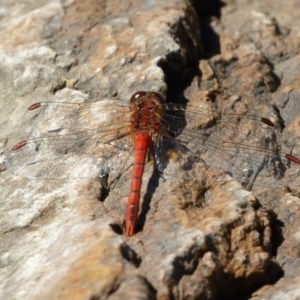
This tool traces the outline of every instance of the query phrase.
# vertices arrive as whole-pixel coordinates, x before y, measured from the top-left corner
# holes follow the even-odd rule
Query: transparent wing
[[[212,110],[204,110],[205,113],[199,113],[199,108],[186,106],[184,109],[172,104],[168,108],[166,116],[163,121],[163,125],[165,129],[171,136],[175,136],[181,148],[184,144],[188,150],[194,154],[202,157],[208,165],[224,169],[237,179],[241,181],[250,188],[253,185],[259,174],[266,177],[272,177],[276,179],[282,178],[288,165],[292,162],[298,164],[300,163],[299,159],[289,154],[280,151],[280,128],[277,128],[269,119],[253,115],[223,114],[219,114]],[[171,118],[174,122],[169,122]],[[201,118],[197,117],[201,114]],[[181,128],[181,124],[185,124]]]
[[[24,115],[21,125],[24,129],[24,138],[20,141],[25,141],[25,145],[19,143],[15,148],[10,147],[4,154],[6,164],[10,170],[19,175],[33,177],[58,178],[62,177],[91,176],[108,169],[116,175],[123,167],[133,162],[133,135],[130,131],[130,113],[128,104],[120,101],[107,99],[103,101],[39,103],[32,105]],[[205,159],[207,164],[221,168],[229,172],[238,179],[244,178],[251,184],[262,170],[267,170],[266,174],[272,173],[279,178],[284,174],[286,160],[300,163],[298,160],[289,159],[289,154],[280,152],[280,130],[268,119],[253,115],[245,115],[220,113],[208,107],[174,104],[165,104],[160,133],[161,135],[154,139],[152,147],[158,169],[163,170],[168,158],[167,151],[188,151]],[[79,165],[84,166],[80,170]]]
[[[93,102],[81,103],[46,103],[35,105],[33,110],[28,110],[24,115],[22,125],[24,127],[25,133],[22,141],[8,148],[4,153],[4,160],[8,170],[16,175],[37,178],[46,178],[51,179],[64,178],[94,177],[108,167],[111,173],[116,173],[117,169],[124,168],[130,164],[132,150],[132,139],[129,130],[129,124],[128,107],[118,101],[108,100],[97,103]]]

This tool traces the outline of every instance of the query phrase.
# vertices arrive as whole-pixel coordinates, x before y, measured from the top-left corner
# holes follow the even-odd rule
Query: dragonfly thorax
[[[130,103],[131,119],[130,117],[131,129],[131,133],[135,134],[139,132],[148,132],[150,135],[159,133],[161,130],[161,122],[163,114],[163,105],[164,101],[162,97],[158,93],[152,92],[136,92],[131,98]]]

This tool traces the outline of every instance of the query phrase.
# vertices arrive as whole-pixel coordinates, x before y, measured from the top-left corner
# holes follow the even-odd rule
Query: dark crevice
[[[218,0],[213,1],[191,1],[193,9],[186,12],[186,17],[179,20],[177,24],[171,29],[171,33],[179,45],[180,49],[169,53],[158,62],[158,66],[162,69],[165,75],[165,81],[168,87],[166,101],[177,102],[186,102],[184,95],[185,89],[190,86],[194,78],[197,77],[201,78],[201,71],[199,68],[199,60],[209,58],[216,54],[220,53],[220,44],[219,37],[210,24],[212,17],[220,18],[221,14],[221,8],[224,4]]]
[[[219,36],[214,30],[211,24],[212,18],[221,18],[221,9],[224,3],[218,0],[208,1],[204,0],[200,1],[191,1],[197,15],[198,29],[191,32],[198,35],[191,38],[183,25],[184,21],[180,20],[178,25],[173,28],[172,32],[175,40],[180,44],[180,50],[168,54],[158,62],[158,66],[161,67],[165,75],[165,80],[168,87],[167,94],[167,101],[183,103],[185,104],[187,100],[184,96],[185,89],[191,85],[192,81],[195,77],[201,77],[201,71],[198,66],[201,59],[208,59],[221,52]],[[225,274],[221,269],[216,279],[220,283],[219,295],[220,299],[247,299],[254,292],[266,284],[271,284],[277,281],[283,276],[283,272],[278,263],[270,258],[266,263],[265,269],[261,272],[257,273],[253,273],[250,277],[244,277],[236,278],[234,274]],[[283,240],[282,227],[275,215],[272,219],[272,230],[273,234],[272,247],[269,251],[271,258],[275,256],[278,248]],[[231,60],[226,62],[220,61],[216,61],[213,69],[217,72],[220,79],[228,77],[237,61],[236,57]],[[280,81],[273,72],[268,82],[258,82],[256,88],[257,93],[265,93],[267,88],[272,92],[278,88]],[[174,269],[178,272],[174,279],[177,283],[184,272],[180,260],[177,260]],[[217,255],[218,250],[212,241],[207,240],[207,244],[211,251]],[[196,45],[192,41],[196,41]]]
[[[225,6],[224,2],[217,0],[205,1],[207,0],[193,0],[192,3],[196,12],[197,13],[200,25],[200,29],[202,38],[203,50],[203,58],[207,59],[215,55],[220,53],[220,43],[218,34],[214,30],[211,25],[210,26],[212,18],[221,19],[221,10],[223,6]]]
[[[120,247],[120,251],[122,256],[125,260],[129,262],[137,268],[139,267],[142,261],[141,257],[131,248],[126,244],[124,242]]]
[[[284,223],[279,219],[278,219],[277,215],[273,210],[269,210],[268,212],[270,217],[271,217],[271,226],[272,232],[271,255],[276,258],[278,250],[280,246],[283,242],[284,240],[283,231]]]
[[[119,235],[122,235],[123,233],[123,229],[121,225],[116,223],[113,223],[109,224],[109,225],[114,232]]]
[[[225,2],[218,0],[209,0],[211,1],[203,0],[192,0],[191,2],[198,14],[199,18],[204,20],[208,20],[212,17],[215,17],[219,19],[221,18],[221,10],[224,5],[225,7]]]

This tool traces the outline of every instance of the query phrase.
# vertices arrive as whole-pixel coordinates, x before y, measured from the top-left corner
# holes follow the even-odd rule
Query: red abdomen
[[[132,96],[130,101],[131,119],[131,132],[134,138],[135,144],[135,154],[134,163],[130,193],[127,206],[125,220],[125,232],[130,236],[134,234],[138,217],[140,197],[140,193],[142,182],[142,178],[145,164],[146,156],[152,142],[160,133],[160,129],[163,110],[163,99],[158,93],[152,92],[137,92]]]
[[[139,209],[140,192],[142,183],[142,177],[144,169],[146,156],[151,142],[151,136],[146,132],[142,132],[135,135],[135,154],[133,172],[132,177],[131,188],[129,197],[126,211],[125,224],[125,230],[128,236],[134,235],[135,226],[136,226]]]

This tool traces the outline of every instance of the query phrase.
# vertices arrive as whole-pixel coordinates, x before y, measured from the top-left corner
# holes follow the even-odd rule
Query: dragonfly
[[[110,169],[105,161],[109,155],[113,155],[125,152],[133,156],[131,161],[133,166],[130,190],[125,215],[125,232],[129,237],[136,233],[140,203],[142,180],[145,164],[150,154],[156,169],[162,174],[171,157],[172,151],[190,153],[197,157],[206,157],[206,161],[211,165],[223,168],[227,165],[233,176],[241,176],[236,174],[249,170],[253,172],[246,172],[247,180],[253,183],[262,166],[268,161],[273,160],[281,161],[285,160],[300,165],[300,159],[289,153],[280,152],[279,148],[273,145],[270,141],[276,139],[276,125],[268,118],[255,115],[246,115],[234,113],[221,113],[210,106],[202,106],[174,103],[166,103],[165,99],[160,93],[153,91],[140,91],[133,94],[128,102],[109,99],[98,101],[52,102],[37,102],[28,107],[24,120],[25,126],[29,131],[29,138],[18,142],[6,152],[6,161],[8,168],[19,170],[19,165],[32,167],[31,171],[24,168],[24,172],[35,172],[36,165],[44,160],[51,160],[55,161],[49,168],[33,175],[35,177],[56,178],[66,157],[77,155],[84,157],[89,156],[98,160],[95,166],[100,167],[99,177],[102,181],[105,193],[108,193],[108,176]],[[238,132],[247,131],[247,139],[241,142]],[[60,118],[54,117],[58,113]],[[113,147],[108,149],[108,145]]]

